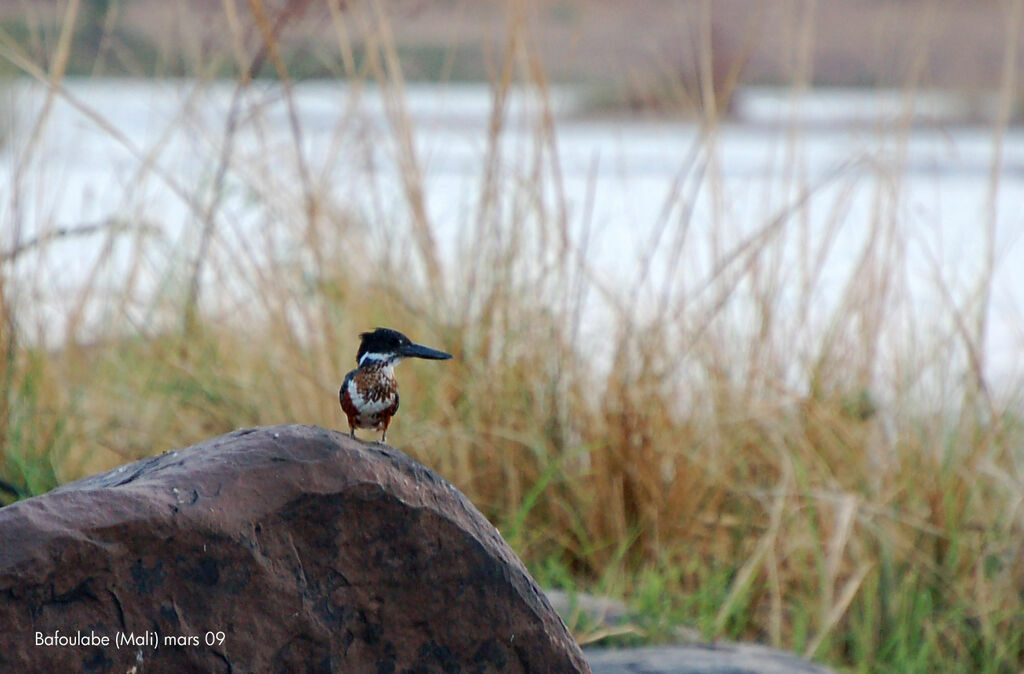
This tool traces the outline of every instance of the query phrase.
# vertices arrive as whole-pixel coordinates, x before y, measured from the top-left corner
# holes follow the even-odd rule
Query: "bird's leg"
[[[355,438],[355,428],[350,426],[350,437]]]
[[[386,444],[386,429],[382,432],[381,443],[382,444]]]

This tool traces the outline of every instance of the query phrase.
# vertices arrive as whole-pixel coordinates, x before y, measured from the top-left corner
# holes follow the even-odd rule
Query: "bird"
[[[350,430],[350,436],[354,438],[356,428],[381,430],[381,443],[386,442],[386,435],[391,419],[399,408],[398,384],[394,372],[394,365],[406,358],[419,358],[437,360],[452,359],[451,354],[414,343],[402,333],[392,329],[378,327],[374,331],[360,333],[361,342],[356,356],[357,368],[346,374],[339,391],[340,405],[346,416]]]

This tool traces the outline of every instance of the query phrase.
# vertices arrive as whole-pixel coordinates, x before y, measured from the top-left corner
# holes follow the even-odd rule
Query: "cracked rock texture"
[[[416,672],[589,672],[583,655],[539,588],[493,526],[450,484],[397,450],[315,427],[284,426],[236,431],[189,448],[139,461],[0,509],[0,671]],[[107,637],[108,645],[79,644]]]

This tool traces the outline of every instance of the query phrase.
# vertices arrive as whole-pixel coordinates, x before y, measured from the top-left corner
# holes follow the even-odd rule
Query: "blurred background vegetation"
[[[930,0],[852,0],[848,2],[788,1],[784,2],[639,0],[627,12],[615,0],[544,0],[525,11],[522,37],[549,82],[589,84],[601,93],[599,100],[642,114],[695,104],[709,82],[716,97],[726,101],[737,84],[787,87],[797,80],[812,86],[869,87],[934,87],[970,93],[990,92],[1004,85],[1007,33],[1014,19],[1013,1],[941,2]],[[65,75],[97,77],[237,77],[240,67],[250,65],[252,76],[276,78],[280,73],[254,50],[262,29],[252,22],[249,2],[235,1],[238,25],[229,26],[224,0],[158,1],[80,0],[69,50],[60,67]],[[382,0],[378,9],[392,19],[387,29],[405,81],[492,81],[499,76],[510,43],[507,2]],[[351,4],[341,0],[299,0],[263,3],[265,18],[290,79],[349,77],[369,72],[364,59],[379,46],[365,24],[346,22],[345,44],[339,44],[338,24],[330,16]],[[66,14],[65,2],[0,1],[0,24],[6,45],[50,71]],[[19,70],[8,58],[1,66],[10,74]]]
[[[485,137],[479,204],[454,266],[437,251],[440,226],[422,205],[425,176],[411,143],[398,142],[406,220],[389,224],[389,239],[374,238],[308,165],[273,166],[285,174],[276,188],[248,185],[247,202],[299,245],[290,259],[268,264],[259,238],[252,249],[222,237],[218,256],[209,247],[228,218],[217,209],[230,176],[247,170],[230,151],[185,201],[192,204],[195,243],[155,296],[141,294],[132,273],[115,285],[88,282],[68,303],[57,337],[29,319],[43,276],[20,273],[49,248],[85,237],[106,242],[99,269],[121,244],[149,239],[153,227],[129,214],[71,232],[19,207],[19,196],[48,184],[23,185],[19,169],[37,158],[31,141],[4,153],[10,187],[3,213],[0,273],[0,504],[42,493],[64,481],[245,426],[296,422],[343,427],[335,393],[363,330],[384,324],[457,356],[442,367],[402,367],[403,408],[390,440],[451,480],[495,523],[544,586],[622,597],[631,619],[614,635],[580,617],[572,626],[581,642],[637,643],[671,640],[684,625],[711,639],[753,639],[854,671],[1019,671],[1024,665],[1024,430],[1020,381],[994,395],[982,369],[990,277],[981,271],[967,299],[953,298],[928,317],[902,304],[898,288],[908,273],[897,210],[880,209],[859,225],[874,231],[821,332],[808,325],[820,270],[810,250],[806,283],[783,303],[774,214],[755,235],[709,261],[706,283],[670,303],[636,310],[644,275],[608,280],[591,268],[560,195],[542,187],[558,169],[549,88],[555,82],[586,87],[585,116],[670,118],[704,130],[694,182],[715,186],[713,129],[731,118],[735,92],[741,86],[943,88],[972,101],[995,95],[998,106],[967,106],[964,119],[997,139],[1020,114],[1021,2],[777,2],[622,2],[248,0],[0,2],[0,68],[7,84],[33,79],[59,100],[69,78],[225,79],[241,90],[258,77],[289,85],[311,78],[340,78],[389,91],[388,125],[397,140],[416,135],[401,96],[406,81],[480,81],[490,86],[494,108]],[[543,104],[533,123],[538,168],[525,175],[508,171],[503,148],[505,98],[516,85],[535,91]],[[583,304],[596,295],[615,319],[601,335],[610,366],[598,368],[586,346]],[[211,299],[224,279],[244,273],[255,301],[226,309]],[[678,266],[691,264],[683,217],[656,241]],[[228,147],[242,118],[260,113],[240,102],[226,111],[221,145]],[[754,322],[738,320],[731,304],[738,295],[757,298]],[[907,325],[915,339],[888,349],[893,321]],[[668,200],[685,211],[693,192],[682,186]],[[102,307],[104,330],[88,323],[86,306]],[[902,190],[897,165],[884,190]],[[978,236],[992,238],[993,223],[981,222]],[[524,228],[515,216],[525,211],[535,224]]]

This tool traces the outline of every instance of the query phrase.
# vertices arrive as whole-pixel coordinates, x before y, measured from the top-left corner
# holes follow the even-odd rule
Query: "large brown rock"
[[[237,431],[190,448],[139,461],[0,509],[0,671],[403,672],[590,671],[578,647],[524,567],[491,524],[450,484],[399,451],[314,427],[282,426]]]

